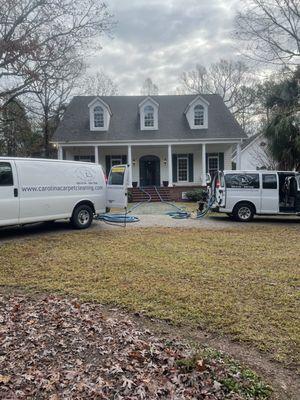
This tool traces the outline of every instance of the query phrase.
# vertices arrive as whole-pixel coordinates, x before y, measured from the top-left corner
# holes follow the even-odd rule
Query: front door
[[[15,165],[13,161],[0,161],[0,226],[11,225],[19,223],[19,205],[18,186],[17,173],[16,175]]]
[[[150,186],[160,186],[160,161],[159,157],[151,155],[147,155],[149,156],[144,156],[140,158],[139,164],[140,168],[140,185],[141,187]]]

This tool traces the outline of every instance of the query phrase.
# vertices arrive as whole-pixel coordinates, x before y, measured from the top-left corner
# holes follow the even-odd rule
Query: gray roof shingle
[[[140,131],[139,110],[138,105],[146,96],[99,96],[110,107],[112,114],[108,131],[90,131],[88,104],[97,96],[75,96],[70,103],[53,137],[53,141],[63,142],[94,141],[122,141],[126,140],[130,141],[149,140],[174,140],[172,141],[187,139],[239,139],[247,137],[243,130],[225,105],[222,99],[219,95],[200,95],[209,102],[208,111],[208,129],[191,130],[184,112],[188,104],[198,96],[194,95],[163,95],[161,96],[151,96],[159,105],[158,130],[152,131]]]

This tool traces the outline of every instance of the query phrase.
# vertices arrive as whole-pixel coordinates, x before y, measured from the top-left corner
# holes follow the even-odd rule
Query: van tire
[[[92,208],[88,205],[83,204],[78,206],[74,209],[73,214],[71,218],[71,223],[75,229],[84,229],[89,228],[93,220],[93,212]]]
[[[236,221],[243,222],[249,222],[253,219],[255,212],[254,208],[250,203],[244,202],[246,203],[240,203],[235,206],[233,210],[233,216]]]

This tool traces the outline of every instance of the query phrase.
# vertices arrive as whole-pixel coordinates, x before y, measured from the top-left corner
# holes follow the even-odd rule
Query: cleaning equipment
[[[106,223],[112,225],[119,224],[123,224],[123,228],[124,226],[125,228],[127,223],[133,223],[141,221],[137,218],[139,217],[127,215],[137,208],[142,204],[145,203],[145,202],[140,202],[131,207],[128,211],[126,207],[125,209],[125,213],[109,213],[101,214],[95,217],[96,220],[104,221]],[[147,193],[144,189],[140,188],[141,191],[145,193],[148,197],[149,198],[145,201],[149,202],[151,201],[151,197],[149,193]]]
[[[165,202],[166,203],[177,209],[177,211],[173,211],[166,213],[168,215],[175,219],[200,219],[204,217],[213,207],[216,201],[215,190],[217,176],[216,174],[212,181],[210,190],[205,193],[207,193],[207,197],[205,202],[206,206],[205,208],[201,210],[197,209],[197,214],[195,218],[192,217],[190,213],[183,209],[178,207],[171,203]],[[164,202],[162,198],[160,197],[161,201]]]
[[[210,196],[206,204],[207,204],[205,208],[201,211],[197,210],[197,214],[195,218],[192,217],[190,213],[170,203],[167,203],[174,207],[178,209],[177,211],[173,211],[166,213],[168,215],[175,219],[190,219],[188,218],[195,219],[200,219],[204,217],[211,209],[213,206],[215,202],[215,198],[214,196]]]

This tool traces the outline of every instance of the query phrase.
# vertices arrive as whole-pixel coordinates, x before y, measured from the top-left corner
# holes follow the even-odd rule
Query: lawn
[[[299,229],[294,227],[258,226],[248,226],[243,229],[222,230],[152,229],[139,229],[104,231],[96,230],[29,239],[17,242],[9,242],[1,244],[0,265],[0,284],[38,290],[63,293],[77,296],[82,299],[115,304],[129,310],[142,312],[147,315],[165,319],[177,323],[230,335],[236,340],[247,342],[270,354],[276,359],[292,367],[299,361],[300,316],[299,303],[299,270],[300,266],[299,245]]]

